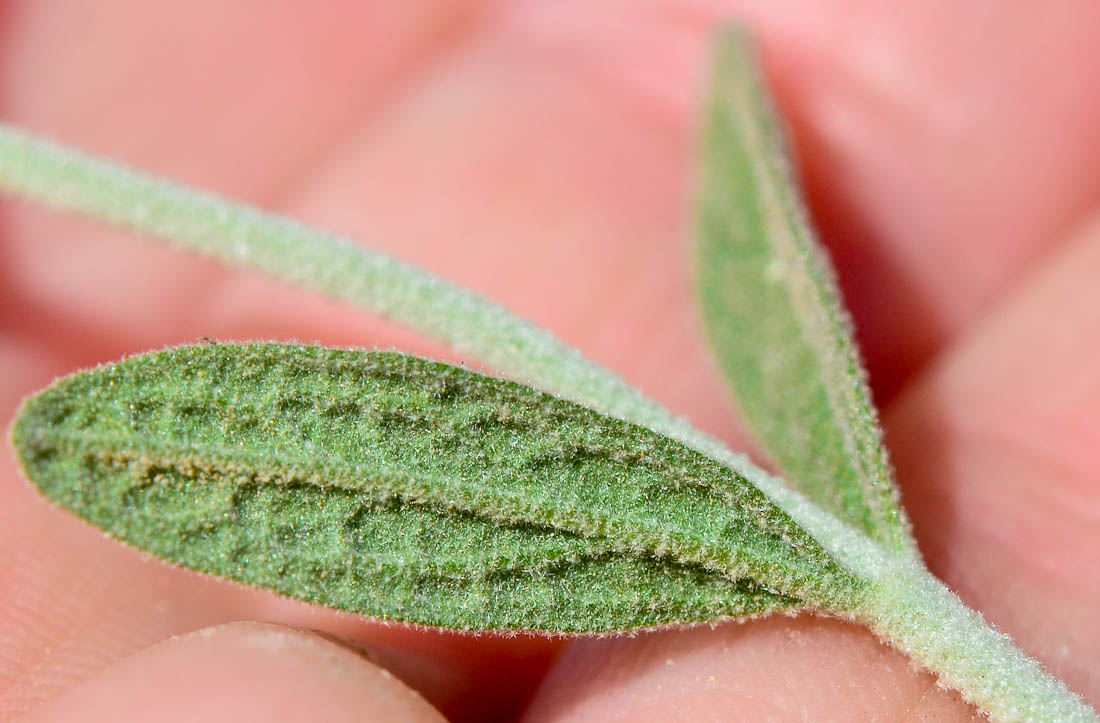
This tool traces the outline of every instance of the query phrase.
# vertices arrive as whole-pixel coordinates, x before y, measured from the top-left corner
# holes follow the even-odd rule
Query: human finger
[[[44,723],[79,720],[84,722],[129,720],[237,722],[256,721],[358,721],[440,723],[445,719],[421,697],[387,671],[351,650],[313,633],[268,624],[238,623],[203,629],[171,639],[118,661],[22,718],[29,723]]]

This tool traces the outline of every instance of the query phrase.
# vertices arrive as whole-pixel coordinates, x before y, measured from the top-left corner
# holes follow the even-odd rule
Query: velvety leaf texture
[[[51,500],[127,543],[176,564],[315,603],[381,618],[459,629],[511,629],[594,632],[698,622],[792,608],[832,605],[857,594],[860,585],[755,487],[707,458],[670,439],[514,383],[399,354],[268,344],[182,347],[129,359],[62,379],[26,403],[12,431],[14,444],[29,479]]]
[[[696,234],[697,278],[704,325],[722,371],[748,424],[786,478],[815,501],[894,550],[915,550],[899,501],[865,377],[827,255],[816,242],[790,174],[783,140],[747,42],[733,31],[720,38],[704,123],[700,203]]]

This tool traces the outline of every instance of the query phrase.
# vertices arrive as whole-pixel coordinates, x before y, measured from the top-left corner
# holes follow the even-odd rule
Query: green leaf
[[[739,33],[727,32],[717,42],[714,74],[705,113],[702,150],[702,175],[696,239],[697,286],[705,328],[721,368],[749,427],[789,481],[818,503],[894,550],[915,550],[899,500],[863,370],[829,260],[810,229],[805,210],[792,181],[783,138],[771,108],[750,47]]]
[[[11,435],[27,477],[51,500],[129,544],[176,564],[300,599],[376,617],[458,629],[528,629],[564,632],[593,632],[706,621],[796,607],[848,606],[862,588],[803,530],[745,479],[676,441],[520,385],[400,354],[259,344],[183,347],[136,357],[64,378],[25,403]]]

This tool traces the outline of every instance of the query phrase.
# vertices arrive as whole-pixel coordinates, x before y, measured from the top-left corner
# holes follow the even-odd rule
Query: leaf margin
[[[215,346],[176,347],[168,350],[129,357],[125,360],[75,374],[61,379],[36,396],[25,402],[24,407],[12,428],[11,436],[19,452],[20,462],[28,478],[33,481],[48,498],[58,504],[58,496],[43,488],[40,482],[41,475],[35,472],[34,463],[27,461],[39,442],[49,437],[45,446],[51,449],[51,454],[60,454],[69,459],[88,459],[87,450],[78,447],[66,448],[57,441],[66,439],[60,427],[66,412],[52,413],[40,412],[44,401],[75,379],[86,379],[97,374],[117,371],[120,367],[141,362],[147,358],[175,354],[195,354],[206,357],[233,353],[235,345],[219,344]],[[598,628],[585,628],[574,626],[552,625],[545,628],[522,624],[512,624],[506,629],[517,630],[529,630],[536,629],[554,633],[609,633],[620,632],[625,629],[644,629],[691,624],[711,623],[724,619],[758,616],[770,612],[821,607],[823,597],[818,586],[812,585],[818,592],[810,595],[817,599],[797,603],[789,591],[785,593],[776,589],[770,580],[757,580],[753,585],[763,586],[756,592],[779,596],[753,608],[731,609],[699,615],[663,620],[646,619],[643,624],[608,624]],[[527,389],[524,393],[536,395],[559,407],[574,409],[586,419],[596,416],[602,417],[610,427],[626,429],[632,434],[646,436],[660,441],[660,445],[674,445],[693,460],[704,461],[717,470],[726,470],[722,466],[710,461],[703,455],[678,442],[663,437],[644,428],[601,415],[596,412],[509,381],[483,376],[461,368],[389,352],[374,352],[375,356],[399,359],[402,364],[423,364],[442,371],[447,375],[470,379],[478,379],[480,384],[497,385],[511,389]],[[638,548],[638,538],[611,546],[616,555],[629,550],[633,557],[647,564],[670,565],[685,565],[702,573],[709,563],[704,559],[687,559],[693,554],[689,545],[678,550],[674,548],[660,550],[660,541],[647,543],[658,547]],[[422,499],[417,499],[415,494],[409,492],[408,482],[397,481],[395,486],[375,486],[370,493],[386,497],[403,495],[404,503],[450,505],[465,513],[473,513],[476,505],[443,496],[432,501],[430,493]],[[116,456],[115,463],[128,464],[136,460],[147,466],[157,467],[160,474],[164,474],[165,460],[150,453],[151,447],[139,445],[129,452]],[[361,353],[344,350],[329,350],[299,345],[256,344],[244,346],[254,349],[271,349],[292,350],[315,349],[314,353],[327,354],[342,354]],[[837,565],[830,564],[834,578],[839,575],[851,584],[844,591],[832,590],[834,595],[851,601],[857,596],[855,579]],[[79,398],[95,405],[96,409],[88,412],[94,416],[104,407],[103,400],[96,392],[85,387],[79,387]],[[485,629],[483,618],[474,617],[465,623],[454,624],[454,619],[448,620],[448,624],[443,626],[452,629]],[[135,544],[108,528],[107,533],[119,538],[124,542],[164,560],[165,555],[151,549],[149,544]],[[244,401],[229,390],[223,389],[222,401],[232,406],[241,406]],[[556,524],[555,520],[538,517],[541,513],[537,512],[520,522],[525,525],[541,520],[547,524]],[[130,397],[129,406],[143,409],[147,406],[145,398]],[[47,421],[36,428],[29,427],[27,422],[34,414]],[[712,568],[708,576],[720,578],[728,574],[726,570]],[[146,505],[134,503],[129,514],[142,514]],[[117,378],[101,382],[117,389],[124,386]],[[408,621],[415,624],[436,626],[432,620],[414,619]],[[214,376],[209,363],[202,363],[202,367],[212,382]],[[268,479],[273,479],[281,473],[276,469],[270,468],[265,473]],[[403,619],[401,615],[395,615],[382,611],[381,617],[392,620]],[[186,469],[195,469],[199,466],[184,460],[180,466]],[[100,440],[98,449],[112,447],[113,443]],[[200,569],[204,573],[227,577],[216,570]],[[780,514],[794,525],[780,508],[771,505],[775,513]],[[668,599],[666,595],[642,596],[656,600]],[[167,561],[172,564],[181,564],[179,560],[168,556]],[[191,403],[185,395],[179,403],[185,406]],[[310,601],[331,605],[331,601],[320,599]],[[353,612],[375,614],[379,611],[358,610]],[[141,378],[149,378],[150,369],[145,369]],[[752,487],[762,501],[768,498]],[[747,480],[741,479],[740,485],[753,486]],[[605,437],[608,433],[608,427],[598,431]],[[440,487],[433,481],[428,481],[427,485],[436,488]],[[745,588],[741,591],[751,595],[752,589]],[[281,594],[288,594],[288,589],[276,590]],[[166,375],[162,374],[151,378],[165,379]],[[339,485],[330,484],[331,489],[339,489]],[[71,505],[60,504],[72,512]],[[346,606],[336,605],[334,607],[346,610]],[[260,585],[268,590],[272,585]],[[97,524],[100,529],[104,529],[105,525]],[[788,601],[781,604],[780,597]],[[229,575],[229,579],[241,580]],[[257,452],[262,457],[266,452]],[[507,514],[516,514],[514,509]],[[806,534],[807,541],[813,539]],[[734,585],[741,584],[734,580]]]

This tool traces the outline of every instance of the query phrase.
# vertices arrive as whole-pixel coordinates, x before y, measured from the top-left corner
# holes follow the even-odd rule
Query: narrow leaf
[[[695,622],[807,606],[849,607],[861,585],[758,489],[708,458],[672,440],[518,384],[399,354],[259,344],[185,347],[139,356],[62,379],[26,403],[13,428],[12,440],[27,476],[48,498],[124,542],[179,565],[308,601],[376,617],[460,629],[529,629],[565,632],[594,632]]]
[[[820,504],[894,550],[914,550],[863,371],[828,258],[815,239],[793,182],[782,137],[749,46],[741,34],[729,31],[717,42],[715,68],[704,120],[700,203],[696,237],[697,283],[705,328],[721,367],[749,427],[789,481]]]

